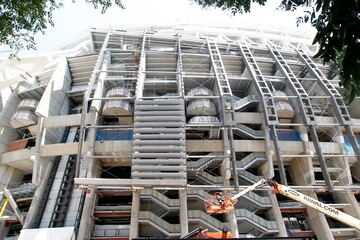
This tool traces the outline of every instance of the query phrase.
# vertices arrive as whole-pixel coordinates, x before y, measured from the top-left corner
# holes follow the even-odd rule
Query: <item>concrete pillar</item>
[[[325,217],[325,215],[320,212],[319,211],[309,207],[306,207],[307,217],[312,227],[312,228],[316,235],[319,240],[333,240],[334,238],[331,232],[331,230]],[[316,193],[312,192],[307,192],[303,194],[305,194],[312,198],[317,199]]]
[[[52,161],[51,160],[47,166],[47,169],[44,176],[43,181],[41,181],[39,186],[38,186],[36,190],[33,198],[26,218],[25,217],[25,222],[23,228],[26,229],[37,228],[40,222],[40,218],[42,214],[40,212],[40,206],[42,202],[42,198],[45,193],[46,185],[48,180],[51,173],[51,169],[53,166],[54,162]]]
[[[267,192],[271,202],[272,206],[273,207],[269,209],[267,214],[266,214],[269,220],[275,220],[277,223],[279,230],[278,236],[281,237],[288,237],[286,229],[278,203],[276,196],[272,190],[271,190]],[[269,170],[269,164],[263,164],[260,168],[261,174],[266,178],[270,179],[269,175],[271,175],[271,171],[273,174],[273,166],[271,170]],[[271,154],[270,155],[271,158],[275,155]],[[272,162],[272,159],[269,161]]]
[[[311,158],[305,157],[307,158],[297,158],[291,161],[291,163],[288,168],[293,181],[297,185],[309,185],[309,181],[312,182],[309,176],[313,176],[312,164],[308,165]],[[313,230],[319,240],[330,240],[334,239],[332,235],[331,230],[325,217],[326,216],[319,211],[309,207],[306,207],[307,219],[312,227]],[[318,199],[314,191],[308,191],[303,193],[313,198]]]
[[[188,217],[187,212],[188,214],[187,199],[187,194],[186,189],[180,189],[179,192],[180,211],[180,221],[181,233],[181,237],[182,237],[188,234],[189,230],[188,225]]]
[[[275,153],[273,149],[272,142],[271,144],[270,137],[270,131],[268,127],[264,127],[264,130],[266,142],[266,152],[267,160],[266,164],[264,164],[262,165],[261,170],[262,174],[265,178],[270,179],[274,177],[274,172],[273,161]]]
[[[0,224],[0,239],[5,239],[5,238],[7,235],[10,229],[11,224],[6,223],[5,221],[1,221]]]
[[[93,201],[95,197],[96,193],[96,189],[91,189],[86,193],[86,197],[84,202],[84,206],[81,218],[80,225],[77,237],[78,240],[89,240],[92,234],[93,222],[93,211],[90,209],[93,209]]]
[[[10,184],[21,183],[21,181],[23,177],[23,175],[21,171],[16,169],[12,167],[2,165],[1,167],[0,165],[0,187],[6,187]]]
[[[235,213],[235,210],[233,210],[229,212],[226,215],[227,221],[229,222],[230,226],[230,230],[232,235],[236,238],[240,237],[239,236],[239,233],[237,221]]]
[[[229,140],[229,136],[228,131],[224,129],[223,132],[224,151],[224,160],[220,168],[221,174],[225,181],[230,179],[232,175],[231,166],[231,153]]]
[[[137,238],[139,235],[139,228],[138,219],[140,207],[140,193],[138,189],[136,189],[133,191],[132,202],[131,215],[130,230],[129,239]]]
[[[38,129],[38,133],[36,139],[35,151],[33,156],[34,160],[33,174],[32,179],[32,183],[36,185],[42,184],[41,183],[42,179],[44,179],[45,171],[46,166],[48,165],[40,156],[40,150],[41,146],[45,144],[44,130],[43,125],[44,120],[43,116],[38,118],[38,123],[37,127]]]
[[[281,237],[286,237],[288,236],[286,228],[279,206],[276,196],[272,190],[271,189],[268,193],[272,206],[272,208],[268,211],[267,215],[270,220],[275,220],[277,223],[279,230],[278,236]]]

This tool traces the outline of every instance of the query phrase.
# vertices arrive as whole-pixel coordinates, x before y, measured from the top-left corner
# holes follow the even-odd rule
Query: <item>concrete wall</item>
[[[70,90],[71,84],[71,77],[70,72],[66,58],[62,58],[59,62],[47,86],[43,95],[35,112],[39,116],[46,117],[50,116],[59,115],[64,115],[68,114],[69,110],[69,105],[70,103],[68,98],[66,95],[66,91]],[[64,129],[44,129],[45,143],[53,143],[58,142],[61,138]]]
[[[7,151],[7,148],[8,144],[15,140],[19,137],[16,130],[10,126],[9,122],[16,109],[18,105],[21,100],[17,95],[16,91],[15,91],[10,94],[10,95],[3,109],[0,114],[0,154]]]

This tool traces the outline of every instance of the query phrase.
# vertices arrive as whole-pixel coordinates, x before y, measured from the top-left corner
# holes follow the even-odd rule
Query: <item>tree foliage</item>
[[[318,57],[323,58],[325,62],[332,64],[332,68],[340,68],[341,84],[347,91],[346,97],[349,103],[357,96],[360,96],[360,1],[356,0],[283,0],[278,8],[288,11],[293,11],[299,8],[304,9],[304,15],[297,18],[297,23],[308,22],[317,29],[317,33],[313,41],[313,44],[319,43],[319,50],[314,57]],[[229,10],[234,14],[238,13],[249,12],[251,7],[251,3],[257,3],[261,5],[265,4],[267,0],[193,0],[203,7],[216,7],[225,10]]]
[[[11,48],[15,50],[19,50],[26,47],[28,49],[35,49],[34,35],[39,32],[44,33],[48,26],[54,26],[53,15],[54,10],[62,7],[64,0],[0,0],[0,44],[8,45]],[[124,8],[120,0],[84,0],[88,3],[93,5],[96,9],[101,8],[101,12],[105,13],[108,8],[114,4],[122,8]]]

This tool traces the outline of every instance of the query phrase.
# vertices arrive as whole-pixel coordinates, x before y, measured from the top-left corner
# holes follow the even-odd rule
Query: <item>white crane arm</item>
[[[242,196],[247,193],[253,191],[257,188],[261,186],[262,185],[266,184],[268,181],[264,179],[261,179],[261,180],[257,182],[249,187],[236,194],[232,197],[231,198],[232,201],[235,201]]]
[[[302,203],[323,213],[328,216],[333,218],[349,226],[351,226],[357,229],[358,230],[360,230],[360,220],[354,217],[336,209],[330,206],[310,197],[288,187],[277,183],[275,181],[271,181],[270,183],[274,188],[276,192],[285,196],[291,199]]]

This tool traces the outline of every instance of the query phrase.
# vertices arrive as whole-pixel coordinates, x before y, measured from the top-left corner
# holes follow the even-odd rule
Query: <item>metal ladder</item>
[[[270,132],[273,141],[275,154],[277,159],[280,172],[281,183],[287,186],[287,181],[286,176],[285,169],[279,147],[276,129],[276,125],[278,125],[278,118],[276,114],[274,100],[271,93],[274,89],[265,79],[262,74],[260,69],[257,64],[254,57],[249,48],[249,47],[238,42],[238,45],[244,61],[250,72],[250,74],[255,85],[260,98],[260,102],[262,106],[265,120],[265,125],[270,128]]]
[[[220,56],[220,52],[219,51],[218,46],[215,40],[211,40],[207,38],[207,44],[210,55],[213,68],[216,78],[221,96],[232,96],[232,92],[229,83],[222,60]]]
[[[59,189],[52,214],[50,219],[49,228],[54,227],[63,227],[65,220],[66,214],[69,206],[74,185],[74,180],[76,168],[76,155],[70,155],[67,162]],[[73,142],[77,142],[79,139],[79,128],[78,128],[75,135]]]
[[[227,129],[227,134],[229,142],[229,146],[231,154],[233,173],[235,189],[238,190],[239,186],[238,178],[236,168],[236,155],[233,146],[234,145],[233,128],[235,124],[235,109],[234,109],[232,93],[225,69],[218,46],[216,41],[213,39],[206,38],[206,41],[210,57],[213,70],[215,74],[216,81],[220,92],[220,96],[223,122],[225,132]]]
[[[301,49],[295,49],[300,59],[305,65],[310,73],[314,75],[318,81],[319,85],[323,90],[330,98],[333,108],[335,112],[335,116],[339,124],[343,125],[344,127],[358,161],[360,161],[360,150],[355,136],[353,132],[351,127],[352,123],[351,118],[345,103],[342,97],[338,91],[333,85],[319,69],[309,56]]]
[[[184,89],[183,72],[182,54],[181,45],[182,40],[180,35],[177,35],[177,72],[178,72],[177,76],[178,86],[178,90],[179,96],[183,97],[185,91]]]
[[[306,91],[284,59],[276,47],[272,44],[268,42],[267,46],[273,59],[275,61],[278,68],[283,74],[291,89],[297,96],[296,100],[300,108],[300,111],[303,123],[305,123],[309,129],[310,134],[317,154],[320,165],[325,182],[331,191],[333,190],[333,187],[330,176],[327,169],[326,160],[322,152],[315,126],[316,126],[315,115],[311,103],[310,99]]]

